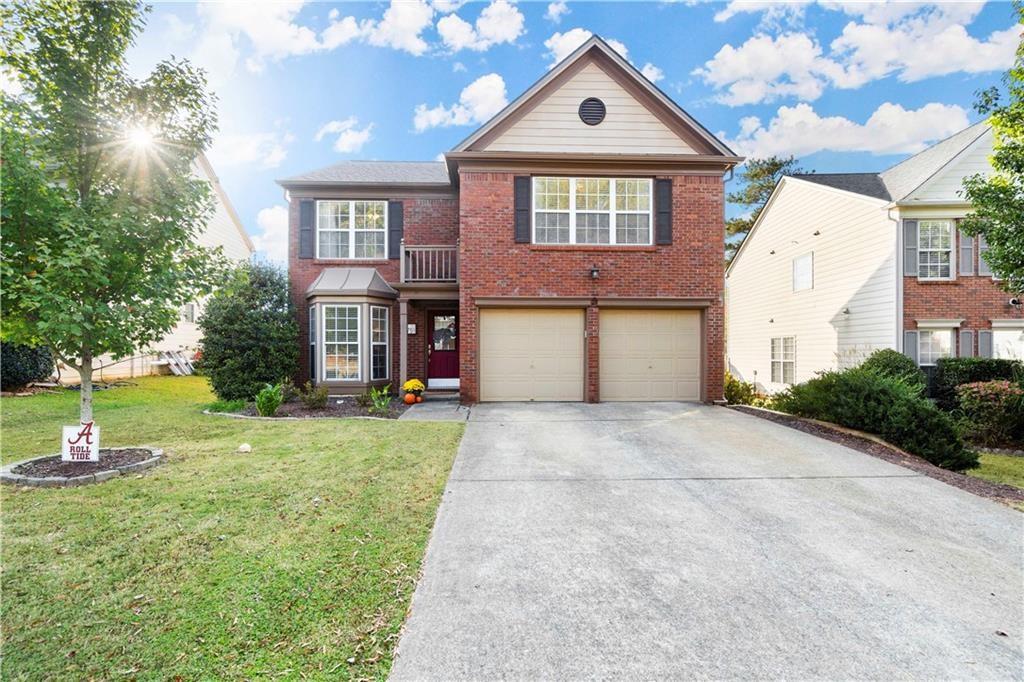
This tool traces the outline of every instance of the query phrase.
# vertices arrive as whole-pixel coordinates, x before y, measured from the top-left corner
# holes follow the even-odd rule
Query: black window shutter
[[[396,259],[400,257],[401,244],[404,233],[404,221],[403,202],[399,201],[388,201],[388,259]]]
[[[304,259],[314,258],[315,212],[315,201],[311,199],[300,200],[299,237],[299,258]]]
[[[670,178],[655,180],[655,244],[666,245],[672,244],[672,182]]]
[[[530,215],[531,193],[531,176],[515,176],[514,181],[514,241],[518,243],[529,243],[531,239],[531,224]]]

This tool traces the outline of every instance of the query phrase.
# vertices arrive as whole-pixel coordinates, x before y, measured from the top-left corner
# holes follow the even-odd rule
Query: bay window
[[[771,337],[771,353],[770,357],[771,371],[771,382],[776,383],[793,384],[795,377],[795,337]]]
[[[360,380],[359,305],[354,305],[322,305],[324,338],[324,380]]]
[[[370,200],[349,201],[345,200],[321,200],[317,202],[316,223],[316,257],[320,259],[385,259],[387,251],[387,202]]]
[[[934,366],[940,358],[953,356],[953,329],[921,329],[918,333],[918,361],[921,366]]]
[[[382,380],[388,378],[390,365],[389,344],[389,309],[381,306],[370,306],[370,313],[371,317],[370,334],[371,380]]]
[[[919,279],[934,280],[950,279],[952,275],[952,222],[941,220],[921,220],[918,224],[918,275]]]
[[[652,243],[652,181],[646,178],[628,179],[552,177],[534,177],[533,182],[533,242],[537,244],[624,245],[648,245]]]

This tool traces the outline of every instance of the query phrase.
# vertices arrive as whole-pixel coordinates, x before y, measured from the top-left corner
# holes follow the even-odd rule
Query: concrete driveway
[[[474,407],[446,490],[392,674],[392,680],[642,678],[940,679],[945,678],[1022,679],[1024,674],[1022,653],[1024,514],[836,444],[724,408],[679,404],[495,404]]]

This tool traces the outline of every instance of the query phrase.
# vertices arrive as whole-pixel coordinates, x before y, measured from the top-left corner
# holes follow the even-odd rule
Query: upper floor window
[[[316,238],[316,257],[322,259],[386,259],[387,247],[387,201],[372,201],[322,200],[317,202]]]
[[[918,278],[923,279],[950,279],[952,275],[952,221],[934,220],[921,220],[918,224]]]
[[[792,262],[792,290],[795,292],[813,288],[813,252],[794,258]]]
[[[580,244],[647,245],[652,244],[652,182],[649,178],[626,179],[550,177],[534,177],[533,182],[533,242],[539,244]]]

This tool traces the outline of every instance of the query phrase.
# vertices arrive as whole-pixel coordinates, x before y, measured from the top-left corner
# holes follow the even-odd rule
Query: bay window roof
[[[318,296],[363,296],[393,299],[397,298],[398,292],[389,285],[380,275],[375,268],[325,268],[308,288],[306,292],[307,299]]]

